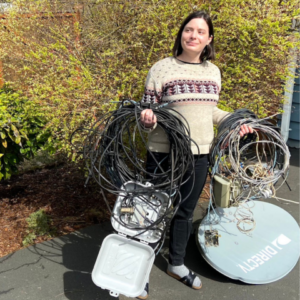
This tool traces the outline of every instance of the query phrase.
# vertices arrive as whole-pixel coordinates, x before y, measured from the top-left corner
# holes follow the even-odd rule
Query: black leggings
[[[208,157],[207,153],[202,155],[194,155],[195,165],[190,167],[186,173],[184,174],[183,181],[187,178],[193,169],[193,167],[195,168],[195,182],[192,190],[193,180],[193,176],[183,185],[181,186],[180,191],[183,200],[191,191],[191,193],[187,199],[181,203],[171,223],[170,232],[169,259],[169,263],[174,266],[178,266],[184,264],[184,259],[186,252],[186,248],[188,240],[192,231],[192,225],[193,213],[205,183],[207,175]],[[146,167],[147,171],[153,173],[157,166],[152,156],[148,153],[147,156],[147,165]],[[161,153],[156,153],[152,152],[157,161],[161,161],[169,154]],[[169,159],[165,159],[165,164]],[[165,170],[163,163],[162,166]]]

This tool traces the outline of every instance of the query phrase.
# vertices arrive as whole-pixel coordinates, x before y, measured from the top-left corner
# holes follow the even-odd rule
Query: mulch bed
[[[55,233],[52,237],[48,236],[38,236],[34,242],[37,243],[78,230],[87,226],[109,220],[110,215],[96,185],[90,184],[85,188],[84,185],[85,179],[82,173],[72,165],[62,165],[35,171],[12,177],[11,180],[0,181],[0,258],[19,249],[24,248],[22,242],[28,233],[28,226],[26,219],[33,213],[42,208],[51,219],[51,227]],[[199,202],[201,208],[209,197],[208,186],[206,186]],[[108,199],[112,204],[115,199],[115,195],[107,195]]]
[[[32,213],[42,209],[51,217],[51,228],[54,229],[55,236],[60,236],[90,225],[108,220],[110,216],[108,212],[97,187],[90,185],[86,188],[84,186],[85,179],[82,173],[72,166],[61,165],[57,167],[39,170],[21,175],[17,176],[13,176],[10,180],[1,181],[0,186],[0,258],[23,247],[22,241],[28,233],[27,230],[28,225],[26,220]],[[44,236],[38,236],[34,242],[38,243],[54,237]],[[113,201],[115,197],[111,194],[108,200]]]

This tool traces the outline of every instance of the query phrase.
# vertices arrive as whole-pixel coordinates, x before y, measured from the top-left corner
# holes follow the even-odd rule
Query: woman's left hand
[[[240,133],[239,131],[240,137],[242,137],[247,134],[249,133],[253,133],[253,129],[252,127],[245,124],[243,124],[240,129]]]

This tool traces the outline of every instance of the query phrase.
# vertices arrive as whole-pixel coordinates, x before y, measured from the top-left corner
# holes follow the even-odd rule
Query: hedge
[[[283,84],[289,75],[288,64],[295,48],[299,46],[299,34],[291,30],[291,20],[299,15],[299,5],[297,0],[281,1],[268,0],[262,1],[216,0],[204,1],[189,1],[177,0],[163,1],[159,0],[145,1],[138,0],[110,1],[99,0],[82,4],[76,2],[72,8],[69,4],[54,0],[16,0],[12,10],[8,13],[0,30],[0,58],[3,62],[4,76],[9,83],[35,105],[47,121],[46,129],[50,130],[52,142],[59,148],[72,154],[69,139],[71,133],[79,126],[88,126],[99,116],[115,106],[110,102],[129,97],[137,101],[141,99],[148,70],[157,61],[170,55],[180,22],[192,11],[204,9],[210,13],[215,27],[215,43],[218,56],[214,62],[222,71],[222,90],[220,96],[219,107],[229,111],[242,107],[246,107],[255,111],[261,117],[272,115],[280,111],[283,100]]]

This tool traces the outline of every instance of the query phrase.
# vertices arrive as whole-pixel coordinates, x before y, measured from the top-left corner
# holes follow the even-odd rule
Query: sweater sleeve
[[[216,107],[214,107],[213,110],[213,121],[214,125],[218,125],[217,126],[227,117],[232,113],[228,112],[227,112],[220,109]]]
[[[216,107],[214,107],[213,110],[213,124],[218,126],[230,113],[222,110]],[[217,70],[216,81],[219,88],[219,94],[221,90],[221,73],[218,67]]]
[[[162,98],[162,83],[159,81],[154,79],[153,77],[152,70],[150,70],[147,76],[144,93],[142,98],[142,102],[153,103],[160,103]]]

